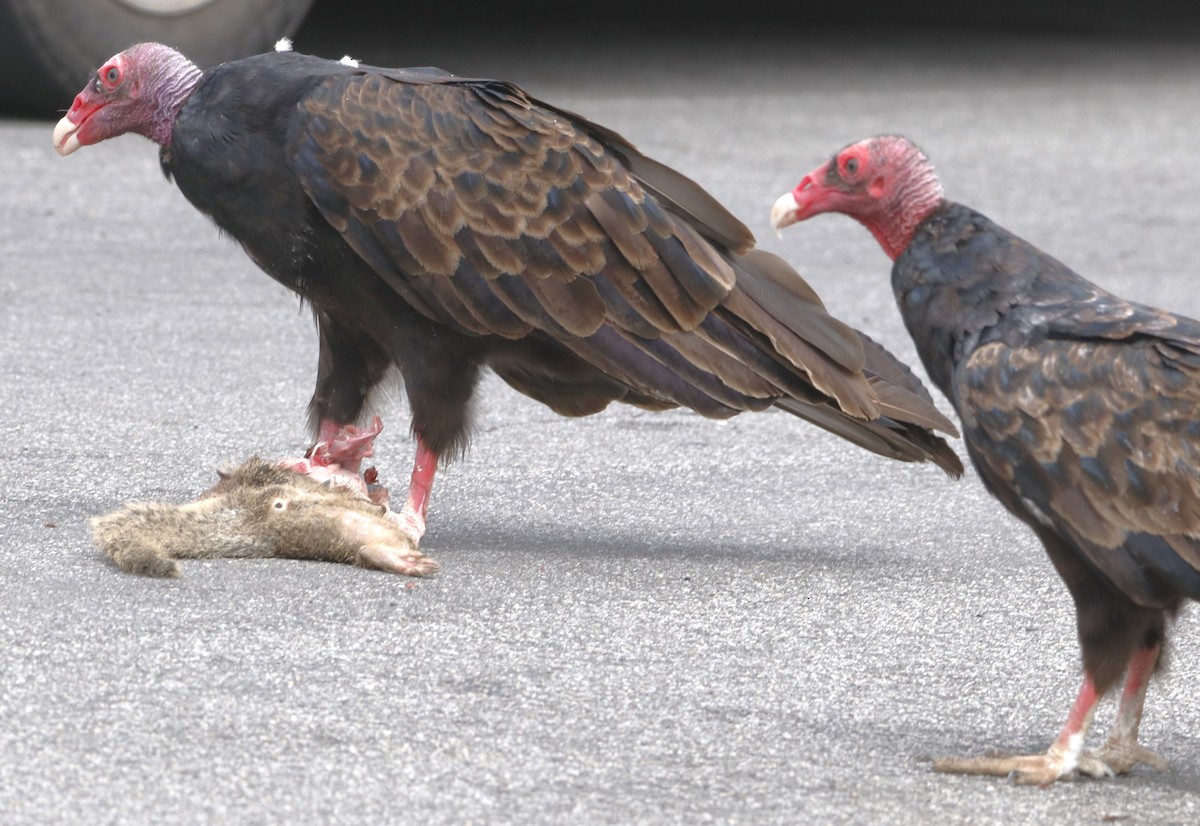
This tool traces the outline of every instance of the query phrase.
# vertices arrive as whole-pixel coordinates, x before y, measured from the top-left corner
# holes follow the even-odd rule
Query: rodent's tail
[[[180,573],[180,567],[169,554],[161,529],[177,523],[179,518],[175,506],[159,503],[129,503],[120,510],[110,514],[92,518],[90,522],[96,544],[125,572],[146,576],[161,577],[177,577]]]
[[[130,502],[116,512],[91,519],[95,543],[124,571],[145,576],[175,577],[180,575],[177,559],[258,558],[274,556],[274,545],[269,537],[248,537],[241,528],[239,512],[218,496],[182,505],[154,502]]]

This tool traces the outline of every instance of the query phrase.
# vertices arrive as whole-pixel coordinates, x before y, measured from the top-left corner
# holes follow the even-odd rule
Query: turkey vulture
[[[162,168],[189,201],[239,243],[260,269],[310,302],[320,337],[318,375],[310,407],[313,461],[356,469],[376,430],[354,427],[367,412],[373,390],[395,367],[404,381],[417,448],[405,514],[415,548],[423,534],[430,487],[439,461],[463,452],[468,439],[470,406],[482,368],[490,368],[511,386],[566,416],[586,416],[617,400],[654,411],[681,406],[715,418],[777,406],[883,456],[906,461],[931,461],[955,476],[962,472],[957,455],[935,430],[958,435],[908,368],[865,336],[830,316],[813,290],[784,261],[754,249],[752,233],[694,182],[643,155],[612,131],[532,98],[512,83],[460,78],[433,68],[387,69],[302,55],[287,48],[202,70],[162,44],[140,43],[112,57],[80,93],[53,133],[60,154],[131,131],[158,142]]]
[[[881,136],[847,146],[776,202],[771,219],[777,229],[825,212],[843,212],[869,228],[894,263],[891,277],[896,300],[928,374],[958,412],[970,458],[989,492],[1036,533],[1075,602],[1085,678],[1065,724],[1045,755],[938,760],[934,767],[945,772],[1010,775],[1023,782],[1048,783],[1077,771],[1096,777],[1126,773],[1139,762],[1164,770],[1167,764],[1137,743],[1145,692],[1159,660],[1168,624],[1186,599],[1200,599],[1200,386],[1200,322],[1118,298],[970,208],[944,199],[934,168],[922,152],[902,136]],[[1126,674],[1114,729],[1098,751],[1082,750],[1096,704]]]

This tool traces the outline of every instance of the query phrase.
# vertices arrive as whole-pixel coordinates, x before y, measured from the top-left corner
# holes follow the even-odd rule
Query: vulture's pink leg
[[[1104,774],[1126,774],[1137,764],[1142,763],[1164,772],[1168,767],[1167,762],[1139,744],[1138,736],[1146,692],[1160,653],[1160,645],[1149,648],[1139,648],[1131,657],[1116,719],[1107,739],[1099,749],[1086,753],[1080,762],[1080,770],[1090,774],[1089,768],[1099,768]],[[1094,767],[1089,764],[1091,759],[1100,765]]]
[[[377,475],[373,467],[359,473],[362,460],[373,455],[373,441],[383,428],[380,418],[376,416],[367,430],[326,421],[320,424],[317,441],[304,459],[283,461],[285,466],[319,480],[357,486],[371,501],[387,506],[389,497],[387,489],[377,483]],[[438,465],[438,456],[418,436],[416,452],[407,499],[401,511],[388,511],[389,517],[395,521],[410,538],[414,549],[418,546],[425,531],[430,493]]]
[[[1072,773],[1079,765],[1084,739],[1092,720],[1099,697],[1090,677],[1086,676],[1074,702],[1066,722],[1054,742],[1045,754],[967,758],[941,758],[934,761],[934,769],[940,772],[1011,777],[1015,783],[1047,785]]]
[[[404,528],[413,535],[416,544],[424,535],[430,494],[438,463],[438,456],[426,446],[423,440],[418,437],[416,452],[407,500],[401,510],[393,516]]]

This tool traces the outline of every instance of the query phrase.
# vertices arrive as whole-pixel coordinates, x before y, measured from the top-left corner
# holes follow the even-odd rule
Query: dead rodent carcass
[[[416,549],[419,541],[404,522],[385,506],[371,501],[361,489],[334,481],[320,481],[276,463],[255,457],[236,467],[218,472],[221,479],[194,502],[179,505],[159,502],[130,502],[116,512],[91,519],[96,544],[124,571],[148,576],[173,577],[181,573],[176,559],[285,558],[339,562],[419,577],[437,572],[439,564]]]

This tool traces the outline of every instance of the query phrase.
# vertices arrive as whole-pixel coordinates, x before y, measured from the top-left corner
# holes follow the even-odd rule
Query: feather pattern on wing
[[[953,452],[924,428],[955,432],[910,371],[869,371],[860,334],[831,316],[811,288],[784,261],[754,249],[751,233],[693,181],[642,155],[620,136],[573,114],[539,103],[512,84],[364,68],[335,74],[316,84],[300,102],[287,150],[303,187],[324,217],[397,293],[431,320],[471,335],[515,340],[544,336],[629,388],[639,403],[685,405],[713,417],[758,410],[789,397],[788,410],[820,405],[819,425],[844,417],[836,432],[887,431],[891,435],[863,437],[871,448],[907,460],[932,459],[954,474],[962,467]],[[530,393],[536,371],[509,369],[515,387]],[[895,360],[873,343],[872,359]],[[578,406],[573,389],[562,405]]]
[[[1152,608],[1171,604],[1181,593],[1200,598],[1200,421],[1200,322],[1120,298],[1087,281],[1056,260],[968,208],[948,203],[925,223],[893,272],[897,295],[928,370],[960,412],[969,453],[1002,501],[1024,518],[1070,538],[1092,567],[1134,602]]]

